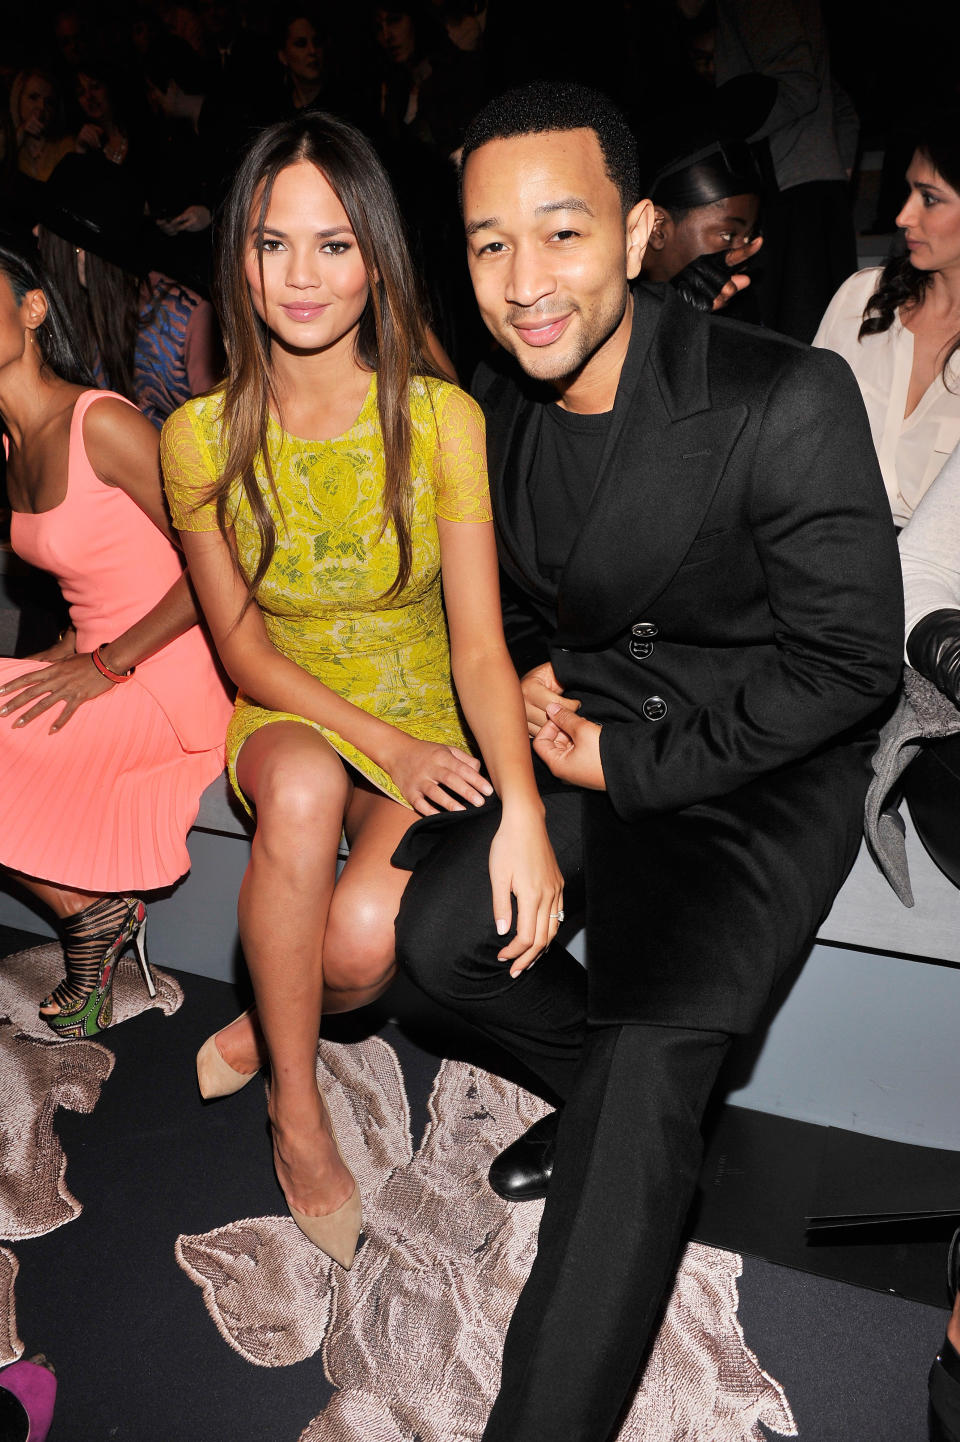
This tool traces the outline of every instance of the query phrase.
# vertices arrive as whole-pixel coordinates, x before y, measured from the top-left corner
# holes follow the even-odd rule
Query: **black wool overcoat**
[[[490,481],[504,582],[507,638],[521,673],[548,658],[564,691],[582,700],[581,714],[602,725],[600,746],[607,792],[584,792],[591,1019],[597,1022],[650,1021],[741,1030],[751,1025],[774,980],[816,929],[856,851],[871,724],[899,681],[903,639],[902,592],[895,535],[859,389],[846,363],[836,355],[690,309],[669,287],[635,286],[632,335],[589,512],[556,587],[538,575],[528,480],[546,397],[515,368],[480,368],[473,389],[485,412]]]

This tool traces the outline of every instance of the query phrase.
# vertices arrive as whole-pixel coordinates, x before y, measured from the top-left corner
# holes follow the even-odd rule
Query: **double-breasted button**
[[[639,640],[632,636],[628,646],[629,652],[634,661],[643,662],[651,656],[654,650],[654,645],[653,641]]]
[[[659,721],[666,716],[668,708],[664,700],[658,696],[652,696],[645,699],[641,708],[643,716],[650,721]]]
[[[649,621],[638,621],[631,626],[631,634],[636,638],[652,640],[659,634],[659,627],[655,622]]]

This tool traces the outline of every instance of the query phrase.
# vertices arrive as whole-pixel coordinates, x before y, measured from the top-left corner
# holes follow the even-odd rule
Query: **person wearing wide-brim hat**
[[[216,384],[220,373],[220,345],[213,308],[194,291],[160,272],[152,263],[160,240],[153,222],[145,217],[143,196],[128,178],[99,155],[70,155],[59,164],[39,196],[37,234],[41,255],[64,299],[79,347],[98,380],[135,402],[158,427],[179,404]]]
[[[36,209],[39,225],[72,246],[97,257],[130,274],[145,274],[155,247],[155,227],[145,214],[145,198],[142,190],[131,177],[96,153],[74,153],[61,160],[43,189],[36,192]]]

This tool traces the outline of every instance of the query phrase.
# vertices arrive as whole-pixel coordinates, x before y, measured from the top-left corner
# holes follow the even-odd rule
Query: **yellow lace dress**
[[[276,648],[350,702],[419,739],[469,747],[452,685],[447,628],[442,602],[437,518],[470,523],[491,521],[482,415],[476,403],[451,384],[417,377],[411,383],[410,400],[414,434],[411,576],[400,595],[385,596],[397,573],[397,543],[392,525],[381,533],[384,460],[374,377],[356,423],[345,434],[328,441],[305,440],[286,433],[271,417],[267,435],[280,505],[263,474],[263,493],[277,527],[277,548],[259,590],[266,630]],[[171,415],[162,429],[161,454],[165,484],[174,524],[182,531],[216,530],[215,506],[204,498],[222,472],[221,392],[192,399]],[[236,760],[243,742],[258,728],[277,720],[298,720],[320,731],[341,756],[390,797],[407,804],[390,776],[348,741],[326,727],[292,714],[265,710],[240,693],[227,733],[227,759],[232,785],[249,809],[236,780]],[[240,488],[230,508],[241,566],[251,575],[259,552],[259,536]]]

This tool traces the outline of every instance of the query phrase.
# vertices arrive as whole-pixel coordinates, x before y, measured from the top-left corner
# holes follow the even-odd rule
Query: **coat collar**
[[[552,402],[552,393],[525,380],[498,390],[488,433],[488,458],[504,568],[532,597],[557,606],[559,625],[556,643],[573,647],[602,644],[638,618],[678,568],[709,507],[729,452],[747,417],[745,405],[711,410],[707,363],[711,323],[667,287],[635,286],[632,332],[587,518],[568,559],[556,593],[537,572],[535,527],[527,481],[536,455],[544,404]]]
[[[496,517],[501,565],[526,591],[552,607],[556,598],[555,589],[539,573],[536,555],[536,530],[528,481],[536,457],[545,405],[556,403],[556,392],[548,385],[531,380],[515,363],[500,358],[498,378],[485,384],[482,398],[487,412],[487,457],[493,506]],[[629,344],[614,405],[614,417],[601,458],[598,483],[612,454],[613,440],[627,413],[627,397],[635,388],[659,320],[660,303],[656,292],[644,286],[633,289],[634,310]]]

